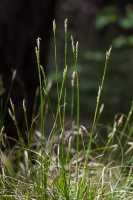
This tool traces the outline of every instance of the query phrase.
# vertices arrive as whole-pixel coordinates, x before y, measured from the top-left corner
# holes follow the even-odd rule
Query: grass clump
[[[32,200],[36,199],[43,200],[48,199],[85,200],[96,200],[133,199],[133,194],[132,190],[133,182],[133,178],[132,165],[133,161],[132,154],[133,144],[132,137],[133,127],[130,122],[133,109],[133,104],[132,104],[128,115],[118,114],[114,117],[114,122],[112,127],[101,125],[99,121],[104,108],[103,103],[100,107],[100,101],[110,54],[111,48],[106,53],[106,59],[101,83],[99,87],[92,126],[87,128],[80,124],[80,97],[78,65],[78,42],[75,44],[72,36],[71,38],[73,55],[75,68],[71,77],[71,105],[69,126],[66,125],[67,93],[67,79],[69,79],[68,73],[69,67],[67,67],[67,19],[64,24],[65,30],[64,69],[62,73],[62,81],[59,85],[58,72],[58,67],[56,43],[56,25],[55,20],[53,23],[55,60],[56,73],[57,108],[55,112],[49,93],[51,89],[51,83],[47,81],[43,68],[40,63],[39,52],[40,54],[40,38],[37,39],[37,44],[36,51],[39,79],[40,84],[39,88],[40,102],[39,112],[40,118],[40,128],[33,130],[34,123],[38,115],[33,117],[32,123],[30,127],[28,126],[26,113],[25,100],[23,103],[24,114],[27,131],[27,144],[24,143],[21,133],[17,125],[17,120],[15,116],[13,101],[10,98],[11,108],[9,112],[16,126],[19,138],[19,140],[13,149],[7,149],[0,152],[0,199],[30,199]],[[53,122],[50,133],[45,136],[45,126],[47,122],[47,117],[48,109],[51,114]],[[3,139],[4,128],[2,126],[0,134],[1,148],[4,144]],[[74,120],[74,114],[76,111],[76,120]]]

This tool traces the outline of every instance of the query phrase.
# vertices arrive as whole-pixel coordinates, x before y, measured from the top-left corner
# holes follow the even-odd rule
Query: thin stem
[[[57,47],[56,42],[56,24],[54,19],[53,23],[53,27],[54,37],[54,56],[55,60],[56,74],[56,82],[57,86],[56,84],[57,88],[57,95],[59,99],[59,86],[58,79],[59,81],[58,76],[58,70],[57,57],[57,52],[56,45]]]
[[[9,88],[8,95],[6,99],[6,101],[3,113],[1,122],[0,127],[4,126],[3,125],[3,124],[5,117],[7,109],[7,107],[10,97],[13,85],[15,77],[16,77],[16,69],[13,73],[10,86]],[[2,109],[1,108],[1,110],[2,110]]]
[[[108,52],[106,52],[106,59],[104,69],[103,75],[102,79],[101,84],[99,87],[98,93],[96,106],[94,116],[92,127],[90,137],[88,148],[89,151],[91,148],[92,140],[95,129],[97,118],[99,106],[101,96],[104,83],[106,73],[108,64],[109,58],[111,51],[112,47],[111,46]]]
[[[109,51],[106,52],[106,59],[104,67],[103,75],[102,79],[101,84],[99,87],[97,98],[97,101],[95,110],[93,122],[92,127],[90,134],[90,138],[89,141],[86,155],[85,159],[84,168],[84,175],[82,180],[84,183],[85,177],[85,175],[88,168],[88,165],[87,165],[90,152],[91,152],[91,148],[93,137],[93,136],[95,129],[98,116],[99,105],[102,91],[104,83],[106,73],[109,59],[109,55],[110,57],[112,47],[110,47]]]
[[[40,38],[37,39],[36,55],[37,59],[38,73],[39,77],[40,91],[40,111],[41,125],[41,133],[44,133],[44,129],[43,116],[43,93],[42,92],[43,88],[42,84],[41,71],[40,56]]]

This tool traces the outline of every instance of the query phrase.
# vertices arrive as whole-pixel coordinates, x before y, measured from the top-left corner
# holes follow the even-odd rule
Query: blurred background
[[[105,107],[102,116],[101,121],[105,123],[113,119],[116,113],[128,113],[133,97],[133,0],[74,0],[51,0],[47,1],[39,0],[31,0],[25,1],[21,0],[7,1],[0,1],[0,58],[0,74],[2,74],[0,84],[0,96],[9,88],[11,76],[11,69],[17,69],[18,78],[12,94],[13,101],[16,105],[16,109],[18,124],[22,116],[22,90],[18,87],[18,83],[22,88],[26,97],[28,118],[31,119],[31,110],[33,106],[35,90],[38,84],[38,76],[35,52],[36,41],[37,37],[41,37],[41,64],[45,69],[48,79],[55,81],[54,47],[52,27],[54,18],[56,20],[57,30],[57,47],[58,65],[61,76],[64,69],[64,20],[68,18],[68,44],[67,63],[69,71],[68,84],[67,114],[70,115],[69,106],[71,101],[69,93],[71,94],[71,77],[74,67],[73,57],[71,43],[70,39],[72,34],[75,42],[79,40],[79,54],[78,54],[80,90],[81,117],[86,124],[92,120],[94,114],[98,89],[101,82],[104,67],[106,51],[112,46],[112,51],[109,63],[102,95],[101,104],[104,103]],[[54,87],[49,94],[55,103],[56,91],[53,92]],[[9,120],[6,120],[10,131]],[[2,121],[1,126],[3,125],[3,121]]]
[[[58,4],[55,17],[57,24],[57,43],[58,61],[60,69],[64,70],[64,19],[68,17],[68,43],[72,44],[69,37],[73,36],[75,41],[79,41],[79,53],[78,57],[79,63],[80,95],[81,109],[81,116],[83,116],[83,123],[92,119],[95,109],[98,87],[101,82],[105,60],[105,53],[112,44],[112,51],[109,62],[102,95],[101,103],[104,103],[105,107],[102,116],[101,121],[105,123],[113,120],[114,116],[118,113],[123,113],[127,114],[130,108],[133,97],[133,1],[125,0],[120,1],[116,0],[72,0],[74,1],[68,0]],[[68,68],[72,73],[73,65],[73,60],[71,48],[71,45],[67,45],[69,49],[68,54]],[[52,69],[53,65],[53,53],[53,40],[50,46],[51,48],[48,65],[48,69]]]

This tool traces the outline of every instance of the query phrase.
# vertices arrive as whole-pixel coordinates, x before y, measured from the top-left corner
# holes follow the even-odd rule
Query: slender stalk
[[[10,117],[11,117],[13,121],[16,128],[18,134],[19,140],[21,143],[21,145],[24,145],[24,141],[18,126],[15,113],[15,108],[13,103],[10,97],[10,103],[12,111],[9,109],[8,109]]]
[[[56,42],[56,24],[54,19],[53,23],[53,27],[54,37],[54,56],[55,60],[54,58],[55,62],[56,74],[56,80],[57,92],[57,96],[59,100],[59,84],[58,80],[59,82],[58,75],[58,70],[57,57],[57,52],[56,45],[57,47]]]
[[[95,129],[97,118],[99,106],[101,96],[104,83],[106,73],[108,64],[109,58],[111,51],[112,47],[111,46],[108,52],[106,52],[106,59],[104,69],[103,75],[102,79],[101,84],[99,87],[97,98],[97,101],[94,115],[92,127],[90,135],[90,138],[88,146],[88,150],[91,150],[91,147],[93,136]]]
[[[64,65],[66,68],[67,62],[67,34],[68,36],[67,29],[67,25],[68,19],[65,19],[64,25],[65,33],[65,54],[64,59],[65,57],[64,62],[65,60]]]
[[[12,76],[11,83],[9,89],[8,94],[4,108],[2,115],[2,119],[0,123],[0,129],[3,125],[3,124],[5,117],[7,109],[7,107],[10,97],[13,85],[15,77],[16,77],[16,71],[15,69]],[[2,108],[1,111],[2,113]],[[3,104],[2,103],[2,105],[3,105]]]
[[[133,102],[132,102],[128,115],[124,126],[121,134],[120,138],[121,140],[126,130],[132,115],[133,111]],[[126,141],[127,142],[130,136],[129,134]],[[127,143],[123,144],[126,145],[126,144]]]
[[[80,118],[80,95],[79,84],[78,69],[78,42],[77,42],[75,47],[74,42],[72,35],[71,37],[72,47],[72,49],[74,57],[75,72],[76,76],[76,88],[77,96],[76,95],[77,101],[77,111],[76,115],[77,119],[77,131],[76,146],[76,182],[75,187],[76,193],[77,199],[79,194],[78,187],[78,163],[79,147],[79,134]],[[75,77],[72,77],[72,101],[75,99],[74,98],[74,86],[73,88],[74,84],[74,79]],[[73,101],[72,103],[71,106],[71,117],[73,113]]]
[[[71,78],[71,85],[72,89],[71,98],[71,128],[73,131],[73,122],[74,108],[74,101],[75,100],[74,96],[75,98],[74,94],[75,90],[74,92],[75,86],[75,80],[76,72],[74,71]]]
[[[23,100],[23,107],[25,120],[27,132],[29,133],[29,130],[27,117],[26,111],[25,100]]]
[[[41,123],[40,121],[41,125],[41,132],[43,135],[44,131],[44,126],[43,119],[44,121],[43,110],[43,91],[42,93],[43,89],[42,80],[41,75],[41,71],[40,56],[40,38],[38,38],[37,41],[37,47],[35,48],[37,60],[38,72],[39,77],[40,91],[40,117]]]
[[[102,79],[101,84],[99,87],[97,98],[96,106],[94,115],[92,127],[91,129],[89,141],[86,154],[85,158],[84,167],[84,171],[82,181],[84,184],[86,173],[88,173],[87,171],[88,167],[87,163],[88,163],[89,156],[91,151],[92,142],[93,138],[93,135],[95,130],[97,119],[99,114],[98,113],[100,101],[101,96],[104,83],[106,73],[109,59],[111,52],[112,47],[110,47],[109,51],[106,52],[106,59],[104,68],[103,75]]]

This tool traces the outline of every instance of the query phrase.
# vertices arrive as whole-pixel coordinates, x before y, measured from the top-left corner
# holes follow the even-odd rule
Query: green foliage
[[[115,32],[116,35],[120,27],[122,33],[122,30],[127,31],[129,31],[133,29],[133,22],[132,24],[133,18],[133,7],[131,4],[127,4],[126,6],[125,4],[125,16],[124,13],[121,13],[121,6],[120,8],[116,5],[110,6],[106,6],[100,11],[98,13],[95,20],[95,24],[97,29],[102,30],[106,27],[112,26],[116,27]],[[128,47],[133,46],[133,36],[130,32],[130,35],[125,35],[127,34],[120,33],[119,36],[115,36],[115,39],[113,39],[112,43],[114,47],[119,49],[125,47],[130,46]],[[117,32],[117,28],[118,30]],[[108,34],[110,34],[109,32]]]
[[[125,17],[122,17],[120,21],[119,20],[119,25],[124,29],[130,30],[128,29],[133,29],[133,22],[132,24],[133,20],[133,15],[132,10],[131,10],[127,12]]]
[[[117,19],[118,15],[117,17],[118,13],[118,8],[115,6],[108,6],[104,7],[101,11],[100,10],[96,16],[95,22],[96,28],[101,29],[102,29],[106,26],[111,24],[115,24],[116,23],[118,18]]]
[[[133,35],[127,36],[122,35],[117,37],[113,40],[113,46],[116,48],[121,49],[119,48],[129,47],[133,46]]]

